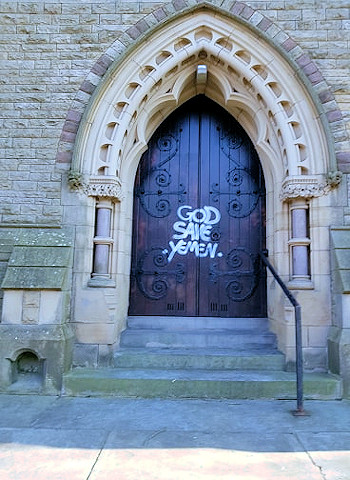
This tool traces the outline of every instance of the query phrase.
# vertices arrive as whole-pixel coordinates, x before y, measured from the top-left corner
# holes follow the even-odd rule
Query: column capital
[[[286,177],[282,183],[282,187],[280,195],[280,199],[283,201],[287,201],[299,198],[309,199],[310,198],[319,197],[327,194],[340,183],[342,177],[342,173],[338,171],[330,172],[320,181],[320,177],[308,175],[290,176]]]
[[[86,180],[81,172],[70,171],[68,175],[68,182],[71,190],[80,191],[84,193],[88,196],[107,198],[113,201],[121,201],[123,198],[122,186],[119,178],[115,176],[91,176]]]

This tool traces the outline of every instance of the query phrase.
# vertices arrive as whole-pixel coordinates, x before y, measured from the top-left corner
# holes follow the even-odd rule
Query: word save
[[[218,248],[218,243],[211,243],[211,231],[214,225],[220,221],[221,215],[217,208],[210,206],[205,206],[202,208],[193,209],[190,205],[183,205],[178,208],[177,213],[179,220],[173,223],[173,228],[174,232],[172,239],[177,240],[176,244],[173,240],[169,241],[170,251],[167,262],[171,262],[175,254],[184,255],[192,253],[197,257],[206,257],[215,258],[216,255],[220,257],[223,256],[221,252],[216,253]],[[164,253],[168,253],[168,250],[164,250]]]

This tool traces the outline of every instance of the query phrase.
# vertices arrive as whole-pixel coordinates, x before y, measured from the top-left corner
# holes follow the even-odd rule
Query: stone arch
[[[340,130],[345,133],[345,128],[342,121],[342,115],[328,86],[317,66],[308,55],[304,53],[298,44],[269,19],[259,12],[241,2],[232,1],[227,3],[225,7],[217,7],[209,1],[200,1],[198,6],[192,8],[187,0],[174,0],[170,4],[158,8],[131,27],[114,42],[111,46],[97,61],[84,81],[68,114],[62,131],[57,158],[57,162],[62,164],[71,162],[77,134],[86,107],[107,72],[111,71],[115,62],[121,61],[131,50],[146,41],[154,32],[173,19],[188,14],[194,14],[201,10],[210,10],[214,16],[218,11],[238,24],[247,26],[256,36],[273,45],[274,49],[290,64],[295,74],[309,92],[329,140],[328,144],[331,166],[331,170],[336,170],[336,159],[340,167],[348,162],[350,155],[346,152],[337,149],[337,143],[330,140]]]
[[[173,1],[171,14],[160,8],[126,32],[97,63],[82,86],[79,98],[85,98],[86,102],[76,101],[68,116],[62,140],[68,149],[57,160],[62,163],[70,162],[73,143],[74,151],[69,178],[71,187],[84,192],[87,196],[80,196],[76,203],[86,207],[83,228],[85,238],[93,238],[95,213],[93,197],[98,199],[96,206],[105,216],[114,217],[113,238],[96,239],[96,244],[103,242],[112,250],[114,270],[109,275],[110,282],[94,284],[100,287],[117,287],[112,295],[106,293],[104,317],[116,319],[106,327],[104,335],[95,340],[90,337],[91,325],[83,327],[85,294],[96,310],[89,310],[89,315],[101,316],[101,290],[87,293],[82,291],[93,284],[89,282],[92,262],[92,248],[78,248],[76,279],[78,285],[75,310],[78,341],[110,345],[117,342],[127,314],[129,286],[133,190],[136,168],[152,134],[167,116],[189,99],[199,93],[203,93],[227,110],[246,130],[257,150],[264,172],[267,194],[267,245],[279,271],[288,281],[290,268],[289,254],[294,246],[290,242],[289,206],[284,200],[302,202],[296,206],[305,213],[311,198],[315,209],[312,234],[317,240],[313,246],[312,263],[315,267],[313,279],[318,288],[316,299],[324,333],[329,316],[328,307],[322,309],[329,286],[320,268],[327,255],[328,224],[317,213],[331,207],[332,195],[326,195],[341,179],[336,170],[336,158],[331,132],[332,125],[338,128],[341,115],[325,82],[314,64],[293,41],[259,13],[239,2],[233,2],[227,11],[206,4],[188,9],[185,1]],[[270,287],[270,304],[269,317],[274,330],[279,336],[280,347],[290,358],[294,356],[290,331],[290,313],[286,312],[280,294]],[[308,238],[302,246],[298,238],[295,246],[307,247]],[[309,281],[303,291],[314,288]],[[309,313],[315,315],[316,309],[311,308]]]

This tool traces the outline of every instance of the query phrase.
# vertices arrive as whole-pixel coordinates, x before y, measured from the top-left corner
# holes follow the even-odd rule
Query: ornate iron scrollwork
[[[163,218],[167,216],[171,213],[171,201],[166,197],[173,196],[178,196],[178,203],[183,203],[183,195],[186,193],[183,185],[179,183],[179,189],[174,191],[162,190],[171,184],[171,175],[164,169],[154,169],[149,176],[149,181],[155,185],[155,190],[146,190],[143,184],[135,190],[136,195],[139,199],[141,204],[144,209],[150,216],[158,218]]]
[[[211,282],[217,283],[219,278],[225,278],[226,280],[225,291],[228,298],[235,302],[243,302],[253,295],[259,283],[260,269],[260,264],[258,255],[251,254],[248,250],[243,247],[236,247],[229,252],[226,257],[227,270],[219,270],[217,262],[210,267],[210,273],[209,273]]]
[[[173,135],[169,134],[159,137],[156,143],[158,149],[161,153],[161,158],[159,164],[158,162],[158,167],[162,166],[165,163],[171,160],[176,154],[178,150],[178,143],[177,139],[175,139]],[[162,151],[163,153],[165,155],[162,155]]]
[[[176,154],[178,150],[178,141],[171,135],[163,135],[155,142],[156,148],[159,152],[159,158],[156,165],[151,168],[148,176],[135,191],[136,196],[138,197],[143,208],[149,215],[158,218],[163,218],[167,216],[171,213],[172,203],[168,197],[178,196],[178,203],[182,203],[184,194],[186,193],[183,184],[179,184],[178,189],[172,190],[168,190],[172,180],[171,175],[164,165],[172,159]],[[144,186],[147,180],[148,187]]]
[[[214,202],[218,202],[220,196],[225,195],[229,196],[229,201],[226,208],[229,215],[235,218],[243,218],[249,216],[257,206],[260,197],[262,193],[259,188],[251,172],[247,169],[241,167],[238,156],[232,152],[241,147],[245,142],[245,134],[238,130],[237,132],[229,131],[220,132],[220,147],[222,151],[229,160],[229,167],[225,177],[228,187],[224,189],[217,183],[211,184],[211,194]]]
[[[211,185],[211,194],[214,202],[218,202],[220,196],[225,195],[229,195],[229,201],[226,208],[229,215],[235,218],[243,218],[249,216],[257,206],[261,193],[255,181],[252,177],[249,172],[242,168],[235,168],[228,171],[226,175],[226,180],[230,187],[229,191],[222,191],[219,184],[217,183]]]
[[[221,130],[220,133],[220,147],[223,152],[227,157],[231,158],[231,151],[239,149],[242,145],[244,140],[244,133],[240,130],[232,131],[234,130]]]
[[[142,293],[146,298],[154,300],[159,300],[167,295],[169,287],[169,277],[175,278],[176,283],[182,283],[185,279],[186,274],[184,265],[180,263],[177,263],[174,268],[169,268],[168,255],[163,247],[154,247],[150,250],[145,252],[138,261],[137,269],[135,273],[136,281],[139,288]]]

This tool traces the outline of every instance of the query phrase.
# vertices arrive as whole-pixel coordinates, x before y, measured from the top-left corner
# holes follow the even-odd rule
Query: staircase
[[[85,368],[75,369],[64,377],[64,394],[69,395],[95,396],[102,395],[110,395],[122,397],[165,398],[239,398],[292,399],[296,398],[295,373],[285,371],[285,356],[276,349],[276,336],[268,330],[268,322],[266,318],[250,318],[148,317],[137,316],[128,318],[128,327],[122,335],[120,348],[115,355],[113,368],[89,369]],[[304,390],[306,399],[341,399],[341,383],[337,377],[320,373],[304,374]]]

